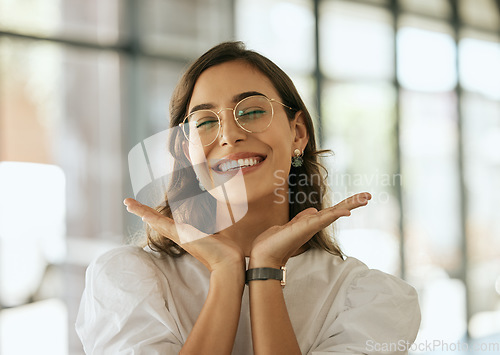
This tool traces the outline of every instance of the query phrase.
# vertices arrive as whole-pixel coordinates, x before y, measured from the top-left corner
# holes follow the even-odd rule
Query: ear
[[[309,138],[308,131],[307,133],[307,128],[304,115],[302,111],[298,111],[295,115],[294,119],[290,123],[292,133],[294,149],[298,148],[302,151],[304,150],[308,142]]]

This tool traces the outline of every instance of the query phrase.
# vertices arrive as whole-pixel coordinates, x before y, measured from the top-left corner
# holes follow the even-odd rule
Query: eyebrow
[[[235,104],[244,99],[251,96],[261,96],[268,97],[262,93],[255,91],[247,91],[233,96],[232,101]],[[214,109],[216,106],[212,103],[205,103],[194,106],[190,111],[189,114],[199,110],[205,110]]]

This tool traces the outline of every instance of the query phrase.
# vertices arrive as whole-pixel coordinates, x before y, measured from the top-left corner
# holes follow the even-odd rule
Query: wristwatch
[[[279,269],[271,268],[258,268],[250,269],[246,271],[246,285],[249,281],[260,280],[264,280],[273,279],[281,281],[281,286],[286,286],[286,268],[287,267],[283,266]]]

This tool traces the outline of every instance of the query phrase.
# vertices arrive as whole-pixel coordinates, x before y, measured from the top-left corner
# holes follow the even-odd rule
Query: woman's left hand
[[[288,259],[292,256],[311,238],[318,232],[328,226],[340,217],[349,216],[351,210],[366,205],[371,197],[370,193],[364,192],[352,196],[342,201],[335,206],[318,211],[314,208],[309,208],[296,215],[291,221],[284,225],[271,227],[257,237],[252,244],[252,250],[250,256],[251,267],[268,267],[279,268],[285,265]]]

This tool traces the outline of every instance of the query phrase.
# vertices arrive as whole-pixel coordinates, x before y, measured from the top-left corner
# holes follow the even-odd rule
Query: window
[[[64,223],[54,236],[60,236],[61,256],[57,258],[44,254],[45,248],[54,251],[54,240],[40,237],[36,243],[23,242],[8,246],[12,257],[15,250],[24,252],[24,258],[33,261],[25,264],[23,281],[17,280],[15,288],[0,286],[0,353],[19,353],[82,354],[83,350],[73,327],[84,284],[85,268],[96,255],[133,237],[143,228],[142,222],[126,213],[121,201],[132,194],[126,158],[130,148],[150,135],[168,127],[168,105],[171,93],[183,69],[191,59],[219,42],[233,38],[232,9],[228,0],[194,1],[122,1],[19,1],[0,0],[0,168],[3,179],[11,164],[26,164],[33,169],[23,178],[9,179],[17,184],[7,189],[4,180],[0,194],[0,210],[8,209],[5,192],[28,190],[21,184],[29,184],[29,178],[41,182],[42,170],[57,171],[66,185],[59,185],[64,194]],[[24,204],[23,213],[35,215],[51,210],[47,195],[56,194],[46,186],[46,194],[36,194]],[[18,341],[29,325],[37,328],[40,341],[29,342]],[[0,270],[14,270],[20,266],[2,252]],[[12,227],[2,238],[14,238]],[[47,327],[47,320],[41,317],[50,318],[54,326]],[[7,251],[4,239],[0,251]],[[21,290],[16,293],[7,293],[3,290]],[[3,277],[0,282],[13,281]]]
[[[497,187],[500,113],[499,41],[500,21],[498,2],[491,0],[446,0],[350,1],[335,0],[266,2],[267,15],[262,14],[263,3],[238,0],[236,17],[237,37],[246,40],[293,74],[292,79],[301,85],[304,81],[297,78],[296,72],[308,73],[306,96],[316,109],[322,148],[332,149],[336,156],[325,161],[329,168],[333,199],[338,201],[350,194],[367,190],[375,197],[366,210],[355,211],[352,218],[337,222],[337,236],[347,253],[358,257],[370,265],[405,277],[420,292],[423,320],[418,342],[433,340],[481,342],[487,336],[498,339],[500,332],[500,290],[499,226],[494,214]],[[260,14],[258,25],[244,20],[247,13]],[[303,29],[290,47],[290,37],[278,35],[295,33],[296,29]],[[276,29],[277,8],[285,26]],[[296,28],[287,24],[296,18]],[[295,15],[286,11],[293,8]]]

